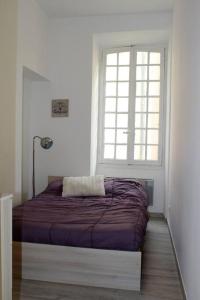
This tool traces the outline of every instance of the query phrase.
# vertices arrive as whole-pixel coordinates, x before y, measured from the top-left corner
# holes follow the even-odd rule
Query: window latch
[[[126,130],[128,131],[123,131],[123,134],[130,134],[131,132],[131,130]]]

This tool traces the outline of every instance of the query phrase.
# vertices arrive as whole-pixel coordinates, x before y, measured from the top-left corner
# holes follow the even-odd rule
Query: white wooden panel
[[[14,274],[19,276],[21,271],[22,279],[29,279],[54,282],[92,286],[130,290],[140,290],[141,264],[141,252],[130,252],[122,251],[104,250],[81,248],[60,246],[14,242]]]
[[[0,195],[0,272],[0,276],[1,280],[0,281],[0,299],[3,300],[12,300],[12,196],[10,195]]]

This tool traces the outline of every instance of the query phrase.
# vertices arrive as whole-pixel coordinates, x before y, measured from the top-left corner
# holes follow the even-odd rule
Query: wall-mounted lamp
[[[34,136],[33,139],[33,168],[32,181],[33,197],[35,197],[35,140],[38,139],[40,140],[40,144],[43,149],[47,150],[51,148],[53,144],[53,140],[51,138],[47,137],[43,137],[43,138],[38,136]]]

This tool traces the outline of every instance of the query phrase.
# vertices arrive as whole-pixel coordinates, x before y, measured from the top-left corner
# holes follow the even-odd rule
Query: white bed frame
[[[85,248],[84,248],[38,244],[13,242],[13,271],[14,277],[26,279],[45,281],[60,283],[72,284],[90,286],[119,289],[140,291],[141,281],[141,259],[142,253],[139,251],[135,252],[106,250]],[[49,177],[49,182],[56,178],[59,177]]]

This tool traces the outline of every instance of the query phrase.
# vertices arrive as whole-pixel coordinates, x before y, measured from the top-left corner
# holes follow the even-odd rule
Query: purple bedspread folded
[[[27,201],[23,204],[13,209],[13,240],[34,243],[61,245],[77,247],[81,247],[130,251],[137,251],[142,245],[148,220],[147,205],[147,199],[146,194],[142,186],[139,182],[129,180],[113,178],[107,178],[105,181],[106,197],[73,197],[65,198],[61,196],[61,183],[56,189],[52,189],[50,185],[44,192],[40,194],[34,199]]]

